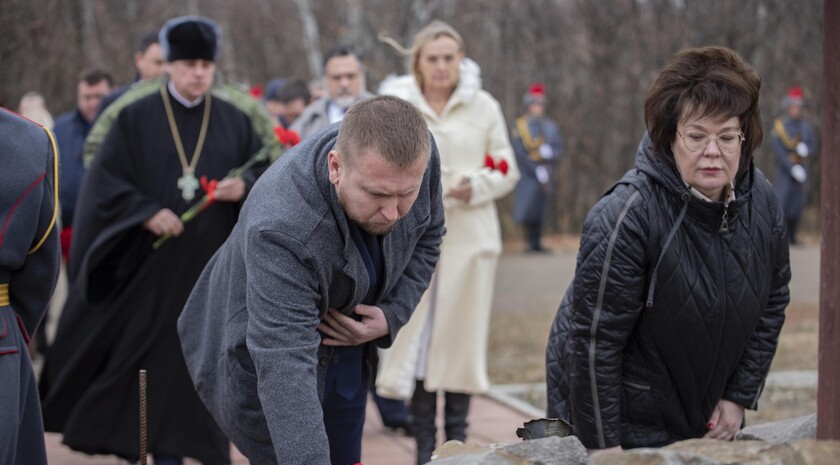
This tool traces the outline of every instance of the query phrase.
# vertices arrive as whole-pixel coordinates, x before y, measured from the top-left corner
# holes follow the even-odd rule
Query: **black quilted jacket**
[[[547,351],[548,414],[571,420],[582,443],[589,448],[622,447],[654,447],[704,435],[709,417],[721,397],[754,410],[775,352],[789,297],[790,266],[783,217],[769,181],[752,165],[736,181],[736,198],[728,204],[704,201],[690,194],[674,168],[653,154],[647,135],[639,146],[636,165],[591,210],[584,224],[575,277],[561,304],[552,328]]]

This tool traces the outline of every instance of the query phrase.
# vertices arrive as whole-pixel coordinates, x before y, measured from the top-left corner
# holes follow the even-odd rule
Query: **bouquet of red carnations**
[[[205,193],[203,197],[180,216],[180,220],[185,225],[203,211],[210,207],[215,201],[215,190],[218,180],[208,180],[205,175],[200,178],[201,186]],[[246,163],[229,171],[225,178],[233,178],[239,176],[254,165],[267,159],[272,151],[276,146],[273,144],[268,144],[251,157]],[[300,142],[300,136],[294,131],[287,130],[281,126],[275,127],[275,134],[277,138],[277,143],[286,148],[290,148]],[[163,245],[171,236],[169,235],[162,235],[153,243],[153,249],[157,249]]]

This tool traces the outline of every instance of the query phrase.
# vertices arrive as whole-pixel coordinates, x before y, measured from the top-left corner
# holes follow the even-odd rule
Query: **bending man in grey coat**
[[[441,197],[439,156],[423,119],[411,105],[393,97],[374,97],[353,105],[339,127],[334,125],[294,148],[270,168],[254,186],[230,237],[206,266],[178,322],[183,351],[198,393],[228,437],[254,464],[291,463],[323,464],[344,462],[326,440],[332,414],[327,406],[335,388],[323,388],[337,372],[354,375],[366,393],[362,348],[388,347],[407,320],[427,286],[438,259],[444,219]],[[364,403],[351,418],[363,424]],[[348,434],[360,449],[361,429]],[[345,395],[346,382],[338,387],[338,395]]]

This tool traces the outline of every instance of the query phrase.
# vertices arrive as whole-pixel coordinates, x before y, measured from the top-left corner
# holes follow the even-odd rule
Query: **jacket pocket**
[[[622,380],[622,405],[623,417],[632,422],[638,422],[645,423],[658,417],[657,413],[658,409],[656,394],[652,387],[651,383],[635,377],[624,377]]]
[[[663,409],[663,400],[658,385],[633,378],[622,380],[622,418],[621,425],[622,445],[627,448],[646,447],[661,447],[673,441],[664,426]]]
[[[622,382],[623,385],[629,388],[638,390],[643,391],[650,391],[651,387],[649,384],[625,379]]]

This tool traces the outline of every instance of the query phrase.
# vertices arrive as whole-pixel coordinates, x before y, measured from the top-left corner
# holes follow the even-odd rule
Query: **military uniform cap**
[[[523,97],[523,102],[525,106],[535,103],[545,104],[545,97],[544,88],[541,83],[534,83],[530,87]]]
[[[792,87],[785,96],[782,103],[783,107],[787,107],[791,105],[800,105],[800,106],[804,104],[804,97],[802,88],[797,86],[798,87]]]

